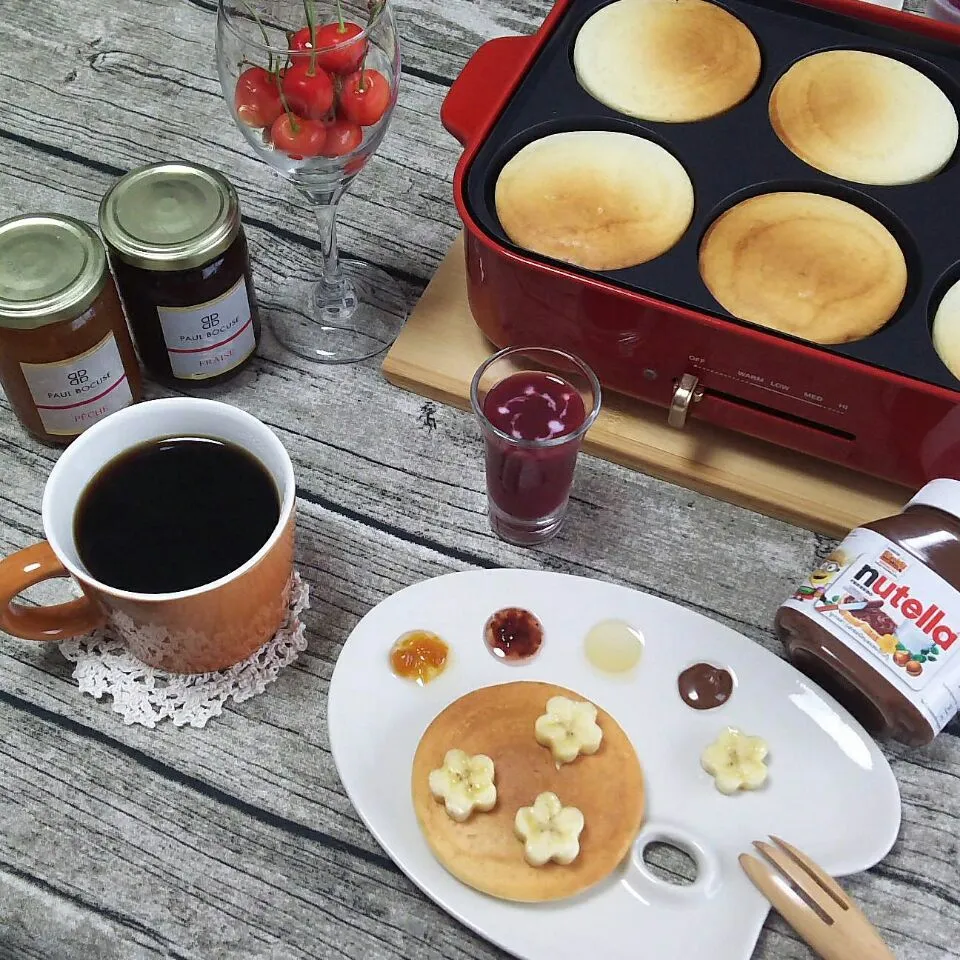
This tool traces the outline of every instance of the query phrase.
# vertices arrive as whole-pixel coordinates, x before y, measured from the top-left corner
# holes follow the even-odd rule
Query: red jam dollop
[[[544,635],[541,623],[531,612],[521,608],[511,607],[501,609],[492,615],[485,625],[484,640],[492,655],[501,660],[512,663],[522,663],[535,657],[542,646]]]

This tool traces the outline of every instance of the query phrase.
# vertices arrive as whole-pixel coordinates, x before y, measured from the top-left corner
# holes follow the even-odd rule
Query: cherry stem
[[[311,51],[309,67],[307,73],[308,76],[313,77],[316,75],[316,60],[317,56],[316,45],[316,10],[314,0],[304,0],[304,8],[308,26],[310,31],[311,45]]]
[[[277,83],[278,91],[282,106],[288,119],[292,132],[297,135],[300,131],[300,125],[295,114],[291,110],[282,88],[282,84]]]
[[[339,24],[338,28],[338,32],[342,34],[346,32],[346,27],[343,13],[341,0],[336,0],[337,15]]]
[[[253,19],[256,23],[260,31],[263,41],[268,53],[268,73],[274,74],[273,65],[273,59],[271,51],[269,38],[264,25],[257,13],[245,0],[239,0],[241,5]]]
[[[357,88],[358,92],[365,93],[367,89],[368,85],[365,66],[367,57],[369,53],[369,44],[365,51],[361,62],[360,75],[360,82]]]

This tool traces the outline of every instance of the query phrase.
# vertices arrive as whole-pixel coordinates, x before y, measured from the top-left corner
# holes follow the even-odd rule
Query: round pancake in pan
[[[694,209],[693,185],[680,162],[664,148],[640,136],[612,131],[576,131],[548,135],[525,146],[506,163],[498,177],[495,190],[496,212],[508,238],[524,249],[593,270],[614,270],[645,263],[672,248],[688,228]]]
[[[418,822],[433,853],[448,871],[467,885],[497,898],[520,902],[549,901],[576,895],[608,876],[624,859],[640,829],[644,809],[643,776],[635,750],[621,727],[599,707],[597,721],[604,735],[598,752],[557,768],[549,748],[537,743],[533,727],[553,695],[580,701],[586,699],[565,688],[541,682],[514,682],[478,689],[451,704],[435,718],[425,732],[416,751],[412,774],[412,796]],[[514,819],[518,808],[532,805],[538,794],[554,791],[564,805],[579,808],[585,819],[578,858],[566,866],[551,861],[541,867],[530,866],[524,858],[524,844],[514,834]],[[471,755],[484,754],[494,760],[497,803],[489,813],[475,812],[461,824],[451,819],[429,789],[429,772],[442,766],[447,750],[460,748]]]
[[[865,338],[878,330],[893,317],[903,298],[907,283],[907,268],[903,252],[887,228],[857,206],[830,196],[797,191],[764,194],[741,202],[718,217],[707,230],[699,250],[700,273],[711,294],[735,317],[816,343],[835,344]]]
[[[873,185],[895,185],[921,181],[937,174],[951,158],[958,143],[958,121],[954,107],[939,86],[921,72],[897,59],[858,50],[832,50],[808,56],[791,66],[776,83],[769,101],[769,120],[780,139],[796,156],[815,168],[844,180]]]
[[[574,66],[580,84],[598,101],[626,115],[652,121],[673,122],[696,121],[725,112],[743,101],[756,86],[761,67],[761,54],[754,35],[742,22],[718,5],[702,0],[617,0],[599,10],[582,26],[574,45]]]
[[[949,288],[941,300],[934,317],[931,333],[934,347],[940,358],[954,376],[960,379],[960,280]]]

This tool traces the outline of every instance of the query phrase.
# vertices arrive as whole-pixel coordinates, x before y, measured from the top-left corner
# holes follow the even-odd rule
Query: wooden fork
[[[883,941],[876,929],[836,882],[801,852],[781,839],[771,836],[772,845],[763,841],[753,841],[764,860],[743,853],[738,859],[748,877],[786,921],[823,960],[895,960],[894,955]]]

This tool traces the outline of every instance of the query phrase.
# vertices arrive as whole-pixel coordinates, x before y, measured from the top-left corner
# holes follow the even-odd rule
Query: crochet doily
[[[203,728],[210,719],[221,714],[227,700],[241,703],[264,691],[284,667],[293,662],[306,647],[305,627],[299,616],[309,607],[309,586],[294,572],[286,620],[275,636],[247,659],[227,669],[203,674],[173,674],[147,666],[131,654],[109,626],[82,638],[63,642],[59,646],[61,653],[76,665],[73,672],[81,693],[88,693],[98,700],[106,696],[112,697],[112,710],[122,716],[125,724],[139,724],[153,729],[160,721],[171,720],[174,725]]]

